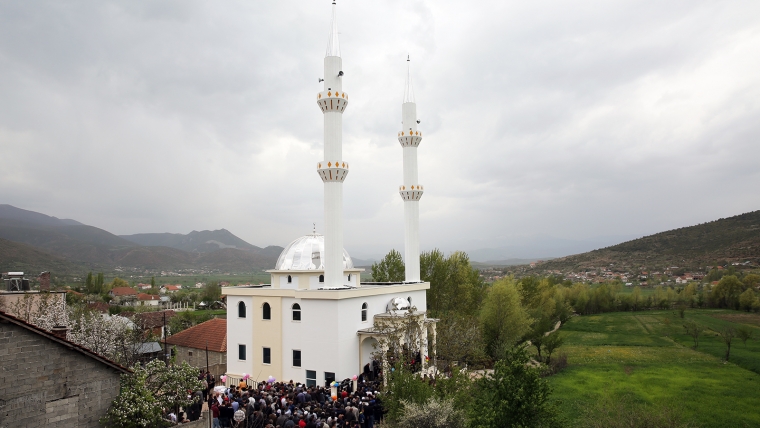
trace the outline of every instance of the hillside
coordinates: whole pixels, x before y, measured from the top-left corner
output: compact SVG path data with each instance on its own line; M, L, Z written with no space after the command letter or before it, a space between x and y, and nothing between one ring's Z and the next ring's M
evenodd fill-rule
M32 211L22 209L6 204L0 204L0 218L11 220L16 220L39 225L48 226L79 225L84 225L77 221L69 219L61 219Z
M540 270L573 270L606 266L610 265L635 267L644 266L650 267L679 266L689 265L694 266L701 266L715 263L719 261L752 261L756 263L760 260L760 211L756 211L697 225L671 230L585 253L555 259L541 264Z
M121 235L121 238L143 246L163 246L177 249L189 252L202 253L207 253L222 249L231 248L256 252L262 249L252 245L236 236L225 229L211 231L207 230L201 231L193 231L186 235L181 234L163 233L146 233L130 235Z
M29 278L33 278L42 271L53 271L60 274L81 273L85 268L81 265L53 255L24 244L10 241L0 238L0 268L3 272L10 271L18 271L25 272Z
M121 237L104 230L72 220L57 218L7 205L0 205L0 270L54 270L60 273L79 272L86 270L110 270L117 267L138 269L163 270L199 269L230 272L248 272L273 268L283 247L271 246L262 248L251 245L226 230L192 232L186 235L162 233L132 235Z
M74 261L93 264L110 264L109 251L127 247L135 247L135 244L101 229L84 225L66 225L50 226L0 218L0 238L32 246L54 255Z

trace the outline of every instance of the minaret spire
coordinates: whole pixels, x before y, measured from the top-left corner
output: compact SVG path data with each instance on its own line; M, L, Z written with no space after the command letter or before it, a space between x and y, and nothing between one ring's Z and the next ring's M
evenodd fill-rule
M338 35L337 22L336 3L334 0L332 3L332 16L330 30L328 37L328 41L326 53L326 57L334 56L336 57L340 57L340 47Z
M342 115L348 103L348 94L342 90L343 73L338 41L336 6L333 1L332 12L332 20L326 55L324 59L324 87L317 97L317 104L323 113L324 121L324 156L322 161L318 162L317 170L324 184L324 238L325 242L324 263L324 283L318 286L331 287L345 286L347 279L344 274L343 249L343 198L342 185L348 173L349 165L342 157Z
M411 78L409 55L407 61L408 68L404 99L402 106L402 129L398 134L398 138L403 150L403 183L399 188L400 195L404 201L405 245L405 281L410 282L420 282L419 212L419 201L423 193L423 186L418 183L417 149L423 136L417 129L418 122Z
M405 87L404 98L403 103L410 102L414 103L415 101L410 69L410 57L408 54L407 63L407 77Z

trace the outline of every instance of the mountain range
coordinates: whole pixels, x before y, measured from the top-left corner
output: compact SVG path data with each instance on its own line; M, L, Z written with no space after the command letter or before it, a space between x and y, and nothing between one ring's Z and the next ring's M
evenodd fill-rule
M25 270L31 272L55 269L59 273L80 273L87 269L111 270L117 267L156 270L201 269L216 271L250 272L273 268L282 248L275 246L261 248L250 244L224 229L212 231L194 231L188 234L153 233L119 236L104 230L69 219L61 219L7 205L0 205L0 271Z

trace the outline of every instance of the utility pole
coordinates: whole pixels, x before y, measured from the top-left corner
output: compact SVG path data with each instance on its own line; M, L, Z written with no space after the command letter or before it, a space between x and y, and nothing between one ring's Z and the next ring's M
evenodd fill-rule
M205 349L206 353L206 370L208 373L209 369L209 364L208 347L208 342L207 340Z
M166 323L166 313L167 312L163 311L163 328L164 348L164 361L166 365L168 365L167 354L167 343L166 338L167 340Z

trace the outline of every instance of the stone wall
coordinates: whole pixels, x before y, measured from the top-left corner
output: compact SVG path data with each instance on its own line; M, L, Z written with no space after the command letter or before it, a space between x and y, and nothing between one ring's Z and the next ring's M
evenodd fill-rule
M105 414L112 401L119 393L120 371L51 339L11 323L0 322L0 428L43 427L100 427L98 419Z
M168 344L169 349L176 348L176 361L179 362L186 361L191 366L206 369L206 353L205 349L192 348ZM226 373L226 353L221 353L212 351L208 351L208 359L209 371L218 379L220 375Z

